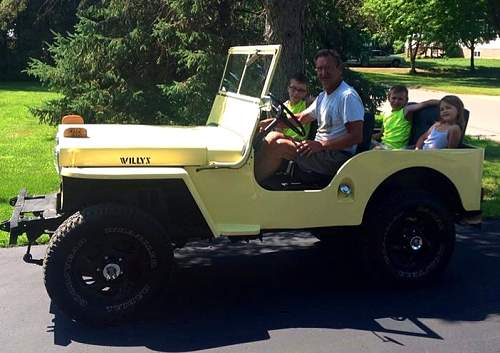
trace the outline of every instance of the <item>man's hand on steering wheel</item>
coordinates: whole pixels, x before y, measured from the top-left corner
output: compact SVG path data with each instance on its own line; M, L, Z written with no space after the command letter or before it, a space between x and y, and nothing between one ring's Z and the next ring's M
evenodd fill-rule
M284 103L283 103L271 94L269 95L273 102L277 104L277 108L274 104L272 105L276 112L277 113L275 118L264 130L264 135L265 135L277 126L281 122L287 126L300 136L306 136L306 132L303 125Z

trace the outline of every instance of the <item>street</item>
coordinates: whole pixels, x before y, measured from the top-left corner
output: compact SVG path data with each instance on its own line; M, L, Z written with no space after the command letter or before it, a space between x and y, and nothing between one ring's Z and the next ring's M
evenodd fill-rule
M225 238L212 244L202 243L178 251L176 255L178 264L173 274L171 291L138 322L112 328L89 328L68 320L50 302L43 285L41 266L22 263L23 248L0 249L0 339L3 352L177 352L329 352L500 352L500 221L484 222L482 232L474 228L459 227L456 250L448 270L439 283L416 289L398 289L379 283L370 283L358 268L355 258L344 251L328 248L306 233L278 233L264 237L264 241L231 244ZM45 246L39 246L34 249L35 259L44 255Z

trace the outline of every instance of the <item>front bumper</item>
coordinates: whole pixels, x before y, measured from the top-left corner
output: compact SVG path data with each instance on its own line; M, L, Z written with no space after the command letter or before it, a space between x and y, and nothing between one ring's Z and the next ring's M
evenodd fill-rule
M33 244L42 234L54 232L63 220L63 216L58 213L60 202L60 193L54 193L46 195L36 196L29 196L26 189L22 189L17 197L11 198L10 203L14 208L10 219L0 223L0 230L8 232L10 236L9 241L9 245L15 245L19 236L26 232L29 243Z

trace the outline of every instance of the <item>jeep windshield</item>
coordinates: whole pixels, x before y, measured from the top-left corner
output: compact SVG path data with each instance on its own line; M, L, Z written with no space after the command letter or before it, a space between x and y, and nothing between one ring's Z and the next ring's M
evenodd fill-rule
M272 66L272 62L275 56L273 52L256 50L251 53L240 53L236 50L228 55L226 66L219 90L225 93L230 93L248 96L256 98L262 97L267 91L269 81L269 71Z

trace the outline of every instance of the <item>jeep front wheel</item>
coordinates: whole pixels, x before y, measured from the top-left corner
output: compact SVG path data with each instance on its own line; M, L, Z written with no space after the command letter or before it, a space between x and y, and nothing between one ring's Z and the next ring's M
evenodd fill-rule
M44 278L47 291L54 304L70 317L79 321L89 322L93 324L104 324L119 321L129 317L150 301L160 289L162 282L166 281L172 261L173 255L171 244L162 227L151 217L139 209L117 205L99 205L84 209L68 218L57 230L51 239L44 262Z
M370 261L369 266L378 274L401 283L416 283L426 281L435 277L443 271L448 263L453 252L455 241L455 234L454 223L450 214L444 204L427 192L407 192L392 197L379 208L379 213L372 216L369 229L373 230L375 234L366 234L366 256Z

